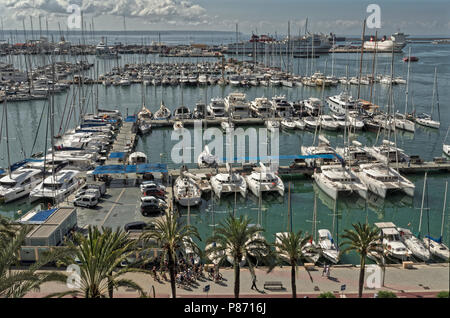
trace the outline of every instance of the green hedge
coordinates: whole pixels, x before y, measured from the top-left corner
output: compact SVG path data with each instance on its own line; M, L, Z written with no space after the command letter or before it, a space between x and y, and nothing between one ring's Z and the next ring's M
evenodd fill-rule
M449 298L449 292L447 291L442 291L437 294L437 298Z
M397 298L397 295L395 293L388 291L379 291L378 293L378 297L376 298Z
M335 293L329 292L323 292L325 293L321 293L319 296L319 298L335 298L337 297L333 294Z

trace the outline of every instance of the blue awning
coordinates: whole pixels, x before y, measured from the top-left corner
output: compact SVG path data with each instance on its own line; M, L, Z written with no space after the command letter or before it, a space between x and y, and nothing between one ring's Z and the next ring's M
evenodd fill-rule
M92 173L93 175L110 174L138 173L140 174L147 173L166 173L168 172L167 168L167 164L140 164L138 165L105 165L96 167Z
M137 121L137 119L136 115L133 115L126 117L125 122L133 122L133 123Z
M124 159L126 155L126 153L124 152L112 152L111 154L110 152L109 158L122 159Z

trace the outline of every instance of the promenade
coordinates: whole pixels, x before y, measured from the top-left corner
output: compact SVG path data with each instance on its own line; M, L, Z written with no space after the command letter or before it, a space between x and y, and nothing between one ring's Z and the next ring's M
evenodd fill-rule
M384 287L371 289L365 288L363 297L373 297L376 292L380 290L394 291L400 298L409 297L415 298L436 297L437 292L449 290L449 264L433 264L431 265L415 265L410 269L404 269L400 266L390 266L386 268L385 281ZM298 298L306 296L313 298L324 292L332 292L338 297L357 297L358 290L359 268L355 266L336 266L331 268L330 277L322 277L322 268L307 272L303 267L299 267L296 280ZM278 267L268 274L267 269L262 267L256 269L257 280L256 284L259 290L251 290L251 275L247 268L241 270L241 276L240 297L260 297L264 298L285 297L291 297L290 267L284 265L282 268ZM208 279L199 280L195 285L187 289L177 288L177 297L182 298L214 297L227 298L233 298L234 278L233 268L222 268L221 272L224 278L222 282L216 283ZM138 273L128 273L123 276L131 279L143 287L150 297L163 298L170 298L170 283L166 281L157 282L149 275ZM46 283L41 286L41 291L29 293L26 297L43 297L48 294L70 290L62 283ZM122 298L138 297L137 291L121 288L115 292L114 297ZM285 289L282 290L268 290L263 288L266 281L280 281ZM210 285L210 290L207 295L203 290L206 285ZM345 291L341 293L341 285L345 285ZM372 273L366 273L366 283L368 277Z

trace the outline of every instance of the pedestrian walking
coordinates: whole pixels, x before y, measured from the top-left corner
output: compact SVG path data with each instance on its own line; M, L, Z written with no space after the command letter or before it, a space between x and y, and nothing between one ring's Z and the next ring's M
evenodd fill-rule
M325 264L322 272L322 276L323 278L326 273L327 271L327 265Z
M256 285L256 280L257 282L256 276L255 274L252 278L252 284L251 288L252 290L254 289L258 290L258 289Z
M327 267L327 276L329 279L330 275L330 270L331 266L329 264Z

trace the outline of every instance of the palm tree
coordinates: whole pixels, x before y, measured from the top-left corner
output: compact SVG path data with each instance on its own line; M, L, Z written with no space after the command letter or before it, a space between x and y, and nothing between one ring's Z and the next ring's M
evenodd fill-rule
M128 234L120 230L114 231L109 228L102 228L102 232L96 227L89 227L87 236L77 233L75 234L74 241L68 241L67 246L72 251L71 255L63 259L62 263L67 266L72 265L75 261L79 267L79 278L77 289L70 291L48 295L47 297L61 297L67 295L79 296L87 298L104 298L107 294L111 299L113 296L113 290L122 287L128 287L137 290L141 296L145 296L143 289L137 284L129 279L121 278L122 275L128 272L146 272L145 270L128 266L118 268L121 264L131 258L137 252L136 242L128 238Z
M240 261L244 258L249 265L249 269L253 277L255 276L251 255L257 259L264 259L270 262L273 258L272 250L261 234L264 230L260 227L254 226L249 226L250 220L247 216L236 218L230 213L227 218L219 224L214 235L208 239L208 243L216 243L208 251L210 255L216 255L216 261L222 262L228 254L233 259L234 275L234 294L235 298L239 298L240 286Z
M378 252L379 248L378 247L380 238L379 229L375 227L372 227L365 223L363 224L359 223L352 225L355 230L345 230L343 235L341 237L347 241L342 242L340 246L348 246L340 252L342 253L346 253L350 251L354 251L360 255L360 267L359 286L359 290L358 294L361 299L364 283L366 257L369 253L374 252Z
M54 272L36 272L44 265L55 261L59 259L61 250L56 250L45 253L41 259L28 267L26 270L13 270L12 267L19 264L19 253L26 236L33 227L15 224L4 218L0 217L0 298L19 298L24 297L29 291L39 291L40 285L46 282L55 281L65 281L67 276Z
M163 219L156 220L154 223L155 227L145 232L140 239L144 241L155 240L157 245L163 249L168 260L168 266L172 293L172 297L176 299L176 284L175 280L176 272L176 266L177 252L183 251L183 245L189 243L191 248L197 253L200 253L198 246L190 239L194 238L201 239L196 228L194 226L184 225L179 222L179 218L177 214L174 214L168 211Z
M296 233L291 232L277 236L277 239L274 244L275 250L277 257L280 261L287 261L291 266L291 279L292 297L296 299L296 273L298 269L298 264L303 261L303 250L306 244L311 240L311 236L307 235L303 235L301 230Z

